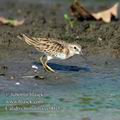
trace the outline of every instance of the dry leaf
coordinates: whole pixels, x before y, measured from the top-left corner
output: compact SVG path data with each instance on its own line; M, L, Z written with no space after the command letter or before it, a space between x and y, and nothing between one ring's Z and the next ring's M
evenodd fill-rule
M118 9L119 3L114 4L116 5L112 5L114 6L109 9L101 12L96 13L92 13L92 14L94 17L95 18L98 20L102 19L103 21L108 23L111 22L112 17L115 17L115 19L118 19Z
M19 26L23 24L24 23L24 19L20 20L14 19L8 19L2 16L0 16L0 23L4 24L8 24L12 26Z
M79 1L80 0L74 0L74 1L70 8L71 10L71 15L76 17L78 20L82 20L87 19L88 20L95 19L89 11L82 5L81 4Z
M104 11L99 12L95 13L93 13L89 12L83 5L82 6L79 0L74 0L74 3L72 4L70 8L71 8L71 14L77 18L79 20L103 20L103 21L108 23L111 22L112 17L115 17L113 18L118 19L118 9L119 3L117 3L110 8Z

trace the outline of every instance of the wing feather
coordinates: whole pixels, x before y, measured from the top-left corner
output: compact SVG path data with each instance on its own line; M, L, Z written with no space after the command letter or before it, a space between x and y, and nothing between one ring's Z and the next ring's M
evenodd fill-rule
M38 51L43 52L44 52L53 56L57 53L61 53L64 52L64 48L66 48L66 43L62 41L53 39L54 38L39 38L31 37L31 38L26 36L25 34L22 34L22 37L28 45L33 45Z

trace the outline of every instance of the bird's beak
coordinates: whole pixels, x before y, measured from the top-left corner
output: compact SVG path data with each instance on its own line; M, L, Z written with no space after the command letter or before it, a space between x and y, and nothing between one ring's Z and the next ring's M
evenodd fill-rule
M83 59L85 59L86 62L87 60L87 59L85 55L85 53L84 55L81 49L80 54Z
M83 53L81 49L80 54L81 55L83 56Z

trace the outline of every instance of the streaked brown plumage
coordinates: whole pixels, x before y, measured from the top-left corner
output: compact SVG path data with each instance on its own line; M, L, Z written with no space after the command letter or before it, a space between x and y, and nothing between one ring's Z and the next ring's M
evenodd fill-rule
M52 38L38 38L32 37L30 38L23 34L22 35L22 36L26 43L35 47L38 51L43 53L44 55L40 58L41 64L42 62L44 69L45 67L45 70L53 72L55 71L47 65L47 61L55 58L64 59L65 59L69 58L76 54L82 54L81 47L80 45L67 43L59 40L56 40Z

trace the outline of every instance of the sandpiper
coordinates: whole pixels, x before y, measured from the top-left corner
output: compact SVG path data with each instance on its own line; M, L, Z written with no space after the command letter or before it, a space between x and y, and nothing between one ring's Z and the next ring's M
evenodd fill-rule
M44 54L40 57L40 60L45 70L51 72L55 72L51 67L47 65L47 63L49 60L58 58L59 59L64 59L62 60L70 58L76 54L80 54L83 55L81 46L78 44L67 43L61 40L57 40L53 38L42 38L28 37L24 34L22 34L22 39L24 39L27 44L30 45L34 46L34 47L40 52Z

